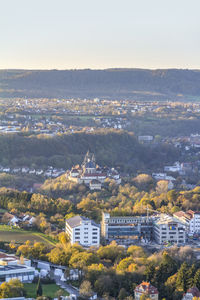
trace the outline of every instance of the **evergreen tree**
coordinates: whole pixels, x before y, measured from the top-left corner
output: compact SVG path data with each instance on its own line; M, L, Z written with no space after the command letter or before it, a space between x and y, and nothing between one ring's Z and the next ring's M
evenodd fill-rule
M39 277L36 291L37 297L40 296L42 296L43 293L42 286L40 279L40 277Z
M161 263L159 267L156 272L156 282L158 287L163 284L164 284L168 277L169 277L176 273L177 269L177 264L175 260L171 258L167 252L164 252L163 255Z
M195 274L193 283L195 287L196 286L199 290L200 288L200 269L198 269Z
M153 281L156 271L155 269L155 265L152 263L151 263L147 265L145 271L146 281L151 282Z
M193 264L189 270L188 271L188 278L187 285L187 289L192 287L194 284L194 277L196 273L196 268L194 264Z
M125 289L126 288L121 288L119 292L118 299L121 300L125 299L127 295L127 293Z
M187 291L188 277L188 265L185 261L181 266L177 274L176 287L177 289L185 292Z

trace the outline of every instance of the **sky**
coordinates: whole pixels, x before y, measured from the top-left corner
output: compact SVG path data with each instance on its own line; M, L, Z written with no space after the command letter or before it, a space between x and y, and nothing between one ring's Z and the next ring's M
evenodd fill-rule
M0 69L80 69L89 68L93 69L116 68L169 68L200 69L200 0L0 0Z

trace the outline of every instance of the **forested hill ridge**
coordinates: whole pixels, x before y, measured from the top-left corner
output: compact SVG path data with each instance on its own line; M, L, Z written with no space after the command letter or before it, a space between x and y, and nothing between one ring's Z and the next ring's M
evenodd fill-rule
M83 70L0 70L0 97L37 97L57 98L78 97L82 98L93 97L103 97L113 99L118 98L122 99L124 97L135 100L196 100L200 99L200 70L174 69L162 69L158 70L138 69L115 69L95 70L85 69Z
M125 131L109 130L101 130L91 133L85 133L83 132L71 134L62 134L54 136L40 135L36 135L28 136L20 134L6 135L0 135L0 165L13 167L18 166L37 166L41 168L49 165L60 168L68 169L72 167L72 165L82 163L85 153L89 150L95 154L97 163L103 166L117 167L122 171L133 173L134 172L143 172L154 167L163 166L164 163L176 161L179 154L177 149L169 145L156 145L152 148L148 145L139 144L134 135Z

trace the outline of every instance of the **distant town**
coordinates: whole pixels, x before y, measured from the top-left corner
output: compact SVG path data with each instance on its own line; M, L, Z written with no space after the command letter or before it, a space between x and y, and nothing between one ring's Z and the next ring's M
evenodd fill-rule
M0 100L0 141L2 148L0 159L0 295L4 295L4 288L11 290L5 295L12 296L11 289L15 290L15 296L24 296L20 299L39 297L41 295L66 299L193 299L200 296L199 274L200 244L200 134L199 129L200 107L199 103L159 102L143 102L127 100L77 99L33 99L19 98L15 99Z

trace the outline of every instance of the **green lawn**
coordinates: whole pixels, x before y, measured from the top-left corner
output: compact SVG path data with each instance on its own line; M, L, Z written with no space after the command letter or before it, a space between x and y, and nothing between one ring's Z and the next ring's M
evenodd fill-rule
M55 284L42 284L43 296L45 296L53 298L56 296L56 292L61 289L60 287ZM25 283L24 286L25 290L27 294L26 298L36 298L36 294L37 284L35 283ZM68 296L69 294L69 293L63 290L63 296Z
M13 241L17 242L18 243L23 243L29 240L33 243L36 242L42 242L49 245L54 246L56 242L50 239L49 237L42 233L36 232L27 231L19 228L14 228L10 226L6 225L0 225L0 241L8 242Z

